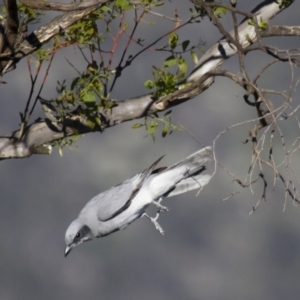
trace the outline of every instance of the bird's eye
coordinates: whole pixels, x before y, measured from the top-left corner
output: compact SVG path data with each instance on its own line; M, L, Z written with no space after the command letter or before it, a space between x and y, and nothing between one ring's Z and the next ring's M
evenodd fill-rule
M80 238L81 235L80 232L78 232L75 237L76 238Z

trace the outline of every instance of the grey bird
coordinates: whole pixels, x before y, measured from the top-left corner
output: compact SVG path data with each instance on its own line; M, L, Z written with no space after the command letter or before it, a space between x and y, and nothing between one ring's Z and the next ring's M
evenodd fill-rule
M206 147L194 153L171 167L166 167L155 169L156 166L163 157L160 158L144 171L105 191L92 198L84 207L81 211L77 219L72 222L66 231L65 238L66 245L65 256L67 256L74 247L84 242L97 238L106 236L112 233L125 228L131 223L137 219L144 216L148 218L155 226L160 233L164 234L163 230L157 221L161 211L167 211L168 209L160 204L161 200L165 197L169 197L184 193L191 190L200 189L210 181L212 175L202 174L206 167L212 160L211 147ZM149 217L145 211L150 204L155 205L158 209L157 213L155 217Z

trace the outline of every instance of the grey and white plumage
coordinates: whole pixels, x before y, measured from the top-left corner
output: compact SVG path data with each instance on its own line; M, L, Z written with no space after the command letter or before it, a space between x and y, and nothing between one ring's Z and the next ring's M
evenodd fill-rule
M212 161L211 147L206 147L194 153L171 167L160 168L155 170L156 166L163 157L160 158L142 173L138 174L111 188L97 195L88 202L81 211L77 219L72 222L66 231L65 238L66 245L65 256L76 246L86 241L105 236L124 228L137 219L144 216L150 219L158 230L163 234L163 231L157 221L160 211L165 211L168 209L160 204L161 200L165 197L171 197L192 190L201 188L207 184L211 179L211 175L201 173L206 169L206 165ZM144 212L151 203L159 208L155 218L151 218Z

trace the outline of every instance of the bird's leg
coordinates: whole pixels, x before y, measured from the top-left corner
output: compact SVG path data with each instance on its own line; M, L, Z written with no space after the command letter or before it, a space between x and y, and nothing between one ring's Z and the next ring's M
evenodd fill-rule
M158 207L158 210L155 217L154 218L149 216L145 213L141 216L143 217L144 216L148 218L155 226L156 229L163 235L164 235L164 232L162 228L157 221L159 217L161 211L165 212L169 210L168 209L167 207L161 205L160 202L161 202L163 198L162 197L157 201L152 201L153 204L157 207Z
M157 201L152 201L152 202L155 206L159 208L158 213L161 211L166 212L169 210L167 207L161 205L160 202L161 202L163 198L162 197Z
M154 218L149 216L145 213L143 213L142 217L146 217L147 218L154 224L156 229L163 235L164 235L164 232L162 228L157 221L157 220L159 217L160 212L159 210Z

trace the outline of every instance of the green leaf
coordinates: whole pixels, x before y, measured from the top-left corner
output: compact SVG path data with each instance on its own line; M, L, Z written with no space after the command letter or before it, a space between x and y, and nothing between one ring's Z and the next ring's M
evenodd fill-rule
M158 125L155 121L151 121L150 125L147 130L148 134L150 135L154 135L158 126Z
M147 80L144 84L145 87L149 89L153 89L154 88L154 84L151 80Z
M63 149L61 148L59 148L59 154L62 158L63 156Z
M187 48L190 42L189 40L185 40L182 44L182 48L184 52Z
M86 34L91 35L94 33L94 29L95 28L91 27L85 31Z
M173 55L169 57L164 61L164 67L170 67L175 65L177 61L175 57Z
M198 59L197 54L193 51L191 51L191 56L195 64L197 64L199 60Z
M169 45L172 49L176 48L176 47L178 43L178 36L177 34L173 32L173 34L172 32L169 36L169 40L168 41Z
M100 9L102 10L100 11L107 12L112 10L106 5L103 5L103 7L102 5Z
M264 19L260 18L260 21L258 25L259 29L264 30L267 28L268 24L268 22L263 20Z
M224 14L228 11L227 10L226 8L218 7L216 9L215 7L214 14L215 16L219 18L222 17L220 16Z
M180 71L184 74L186 74L188 69L188 67L186 62L181 56L178 60L178 66Z
M95 120L98 126L101 127L101 120L99 116L95 116Z
M169 124L165 124L165 125L162 131L162 137L164 138L168 133L169 128Z
M96 102L96 98L94 93L90 92L85 93L82 97L83 101L86 103L92 103Z
M254 26L255 24L255 23L253 19L249 19L248 22L248 24Z
M131 126L133 127L130 128L135 129L145 126L143 125L145 124L138 123L135 124Z
M126 0L116 0L114 4L117 7L124 11L127 10L131 9L132 7L132 5Z

